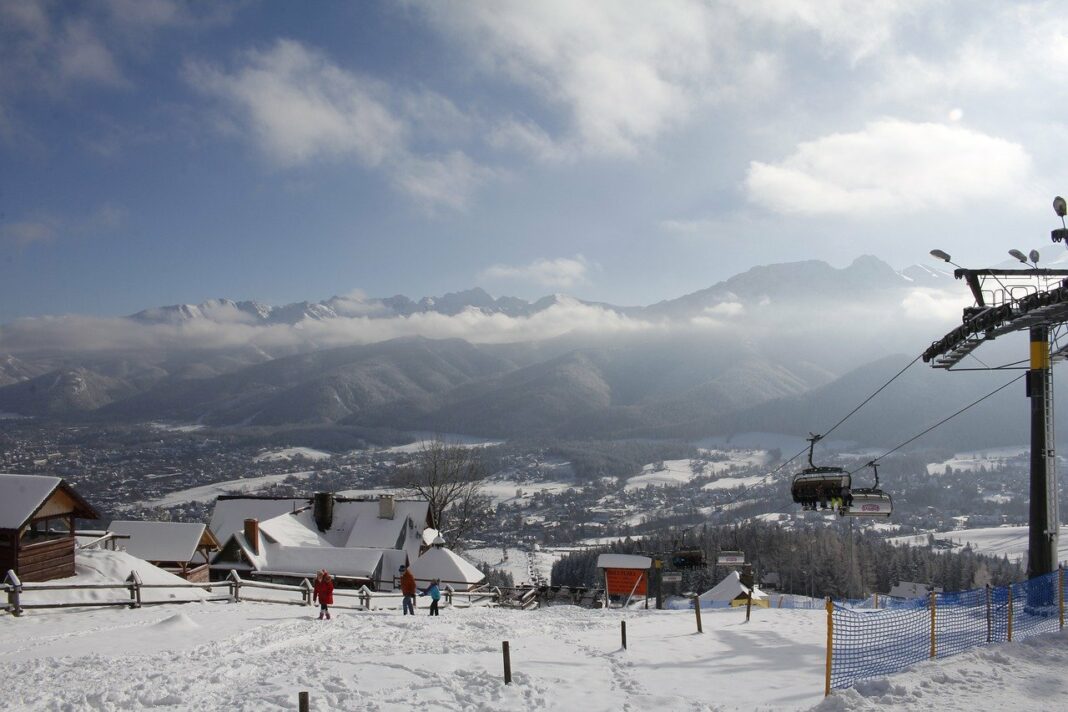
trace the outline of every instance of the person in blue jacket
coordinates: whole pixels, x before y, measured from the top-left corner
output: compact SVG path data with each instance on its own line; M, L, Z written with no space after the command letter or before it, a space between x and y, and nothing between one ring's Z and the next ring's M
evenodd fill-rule
M436 578L431 580L430 584L418 595L421 597L427 595L431 596L431 604L429 610L429 616L435 616L439 615L438 610L439 602L441 594L439 586L440 580Z

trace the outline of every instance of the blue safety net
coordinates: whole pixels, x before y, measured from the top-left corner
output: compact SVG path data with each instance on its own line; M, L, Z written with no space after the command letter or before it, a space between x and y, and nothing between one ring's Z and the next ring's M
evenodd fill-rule
M831 611L832 641L830 680L833 689L850 687L859 680L895 673L923 660L948 657L988 644L1019 640L1035 635L1060 630L1062 623L1062 602L1059 598L1065 588L1057 578L1065 573L1061 571L1009 586L940 594L914 599L879 598L879 609L866 610L836 603Z

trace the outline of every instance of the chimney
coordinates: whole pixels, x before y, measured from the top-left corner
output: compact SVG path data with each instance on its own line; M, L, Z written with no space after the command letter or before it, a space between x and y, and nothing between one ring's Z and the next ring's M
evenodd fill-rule
M393 519L395 512L395 505L394 496L391 494L384 494L379 496L379 518L388 519Z
M334 498L332 493L328 492L319 492L314 495L314 505L313 514L316 525L320 532L326 532L332 527Z
M258 520L254 518L244 519L244 535L253 553L259 556L259 531Z

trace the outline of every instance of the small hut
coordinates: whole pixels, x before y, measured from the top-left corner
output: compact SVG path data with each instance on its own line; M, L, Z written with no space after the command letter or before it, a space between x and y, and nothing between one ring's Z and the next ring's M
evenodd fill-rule
M204 524L196 523L153 521L113 521L108 529L126 540L124 547L129 554L166 570L187 580L197 582L207 582L209 578L210 561L212 553L221 549L218 540Z
M75 519L97 519L99 515L73 488L60 478L48 476L9 474L0 474L0 572L13 570L23 582L38 582L73 576L75 572Z
M739 572L733 570L721 581L716 586L700 595L699 600L702 607L734 607L746 605L749 589L741 581ZM770 606L770 601L767 594L754 585L752 589L752 605L766 608Z

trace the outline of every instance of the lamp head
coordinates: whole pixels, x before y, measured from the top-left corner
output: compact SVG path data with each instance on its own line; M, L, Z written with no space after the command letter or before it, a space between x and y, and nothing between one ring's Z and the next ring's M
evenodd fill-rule
M1040 258L1040 255L1038 251L1032 248L1029 253L1029 257L1031 262L1037 266Z
M1026 264L1028 260L1026 256L1020 251L1015 249L1010 249L1008 252L1011 256L1021 262Z
M1068 202L1062 196L1056 196L1053 201L1053 207L1057 215L1063 218L1068 214Z
M951 256L947 253L941 250L937 249L930 250L931 255L936 258L942 260L946 262L950 262Z

